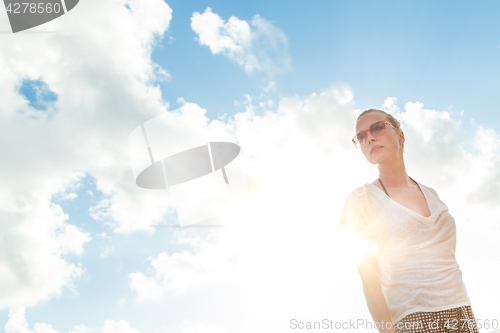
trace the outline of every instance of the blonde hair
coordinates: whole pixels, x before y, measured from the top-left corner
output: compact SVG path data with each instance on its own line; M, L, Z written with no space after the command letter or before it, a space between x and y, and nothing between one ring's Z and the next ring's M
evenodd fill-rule
M395 128L398 135L402 132L401 125L400 123L395 117L388 113L384 111L376 109L370 109L363 111L358 117L356 121L356 123L357 123L361 116L362 116L367 113L372 112L380 112L385 114L387 119L394 127ZM402 145L402 151L404 154L404 142Z

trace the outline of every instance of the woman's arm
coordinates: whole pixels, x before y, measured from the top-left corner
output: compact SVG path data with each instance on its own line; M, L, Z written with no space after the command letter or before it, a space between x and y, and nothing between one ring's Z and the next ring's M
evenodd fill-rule
M374 322L378 322L381 326L377 331L387 333L394 333L396 332L392 325L389 325L390 328L387 327L387 322L392 322L385 298L382 292L379 274L378 264L375 256L364 256L357 264L357 269L362 281L364 294L369 310Z

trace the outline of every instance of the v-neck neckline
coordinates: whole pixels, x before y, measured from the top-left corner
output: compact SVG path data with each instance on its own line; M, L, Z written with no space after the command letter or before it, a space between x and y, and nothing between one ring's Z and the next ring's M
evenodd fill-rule
M431 214L430 216L426 217L404 206L393 199L387 195L384 191L374 184L372 183L367 183L374 187L383 194L384 198L385 197L400 207L409 212L420 218L425 225L431 226L433 225L435 221L433 221L435 212L432 212L429 202L428 198L425 192L425 186L421 186L421 185L417 180L416 182L420 190L424 197L428 209Z

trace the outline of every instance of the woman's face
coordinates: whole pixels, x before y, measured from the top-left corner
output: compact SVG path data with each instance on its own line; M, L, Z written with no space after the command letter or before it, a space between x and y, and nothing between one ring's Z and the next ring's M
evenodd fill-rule
M395 129L386 123L386 130L384 134L376 137L372 135L370 131L366 132L367 140L365 144L360 149L370 164L376 165L383 163L391 163L391 161L396 160L402 152L401 146L404 142L404 135L402 132L399 136ZM379 121L387 121L386 115L380 112L370 112L363 115L358 121L356 125L356 133L369 129L372 124ZM380 148L375 149L373 148L380 146Z

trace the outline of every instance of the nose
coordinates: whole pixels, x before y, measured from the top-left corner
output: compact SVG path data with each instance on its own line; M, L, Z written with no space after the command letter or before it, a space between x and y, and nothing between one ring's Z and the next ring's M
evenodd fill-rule
M367 131L369 132L366 132L367 137L366 140L367 142L371 140L376 140L374 136L372 135L371 131Z

